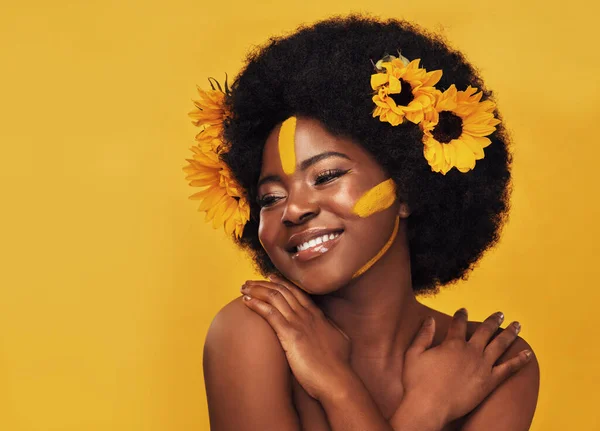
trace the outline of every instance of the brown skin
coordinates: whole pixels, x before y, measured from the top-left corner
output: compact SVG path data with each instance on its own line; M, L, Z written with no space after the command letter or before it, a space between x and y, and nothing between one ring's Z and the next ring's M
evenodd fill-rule
M490 382L492 374L478 373L479 367L454 367L467 359L468 352L454 342L452 350L433 349L415 360L409 374L420 378L407 378L407 354L427 315L433 316L437 322L431 333L431 347L439 346L448 334L453 318L419 303L412 290L406 222L411 212L406 205L397 201L389 208L364 219L352 214L353 204L368 190L389 177L372 157L355 142L329 134L317 120L299 117L296 131L296 171L288 177L282 170L278 147L278 127L269 135L264 149L261 176L278 175L282 181L266 183L258 191L259 197L272 196L278 200L261 210L259 238L274 264L287 280L279 280L279 295L261 297L255 282L251 309L267 320L279 337L294 375L294 401L306 429L327 429L324 413L318 401L325 390L335 390L335 383L347 368L360 377L385 418L390 420L405 397L432 400L431 411L439 411L447 429L472 430L484 426L488 429L528 429L535 407L540 372L534 355L530 365L508 380L483 401L495 386L476 385L484 374ZM340 228L344 231L336 248L310 261L298 263L286 249L289 235L312 227ZM302 325L305 334L312 334L312 348L288 354L294 346L302 344L289 336L291 327L298 334L300 325L290 325L290 316L308 316L302 309L327 318L318 321L318 326ZM504 353L498 364L514 357L513 363L524 365L524 358L516 355L529 346L520 337L507 349L516 336L513 329L507 329L503 347L498 348L490 366ZM352 279L352 275L383 247L391 234L396 216L401 216L398 234L392 246L374 266L358 278ZM299 169L300 162L325 151L336 151L346 154L351 160L334 157L321 160L304 171ZM349 172L322 184L315 184L316 176L330 168ZM518 419L502 424L507 412L503 408L519 397L522 410L511 412ZM464 347L481 323L466 320L462 335ZM492 327L488 319L485 325L487 336L480 336L479 343L482 351L498 326ZM455 395L456 403L449 407L430 394L440 394L444 400L443 390ZM330 340L316 342L315 334L329 334ZM275 286L262 282L263 293ZM473 364L481 364L482 358L473 356ZM468 368L472 373L457 374ZM309 371L319 377L311 380ZM467 417L467 413L478 404L477 408ZM316 382L328 382L319 388ZM434 368L443 372L434 375ZM431 373L424 368L428 363Z

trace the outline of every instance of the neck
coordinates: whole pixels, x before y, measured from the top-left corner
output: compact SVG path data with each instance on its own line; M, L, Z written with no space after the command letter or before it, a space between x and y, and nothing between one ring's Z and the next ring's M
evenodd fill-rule
M406 236L406 222L401 220L397 237L393 244L381 258L364 273L339 289L329 294L312 297L324 314L336 323L352 340L352 358L377 359L384 360L403 356L419 326L423 307L417 300L412 289L410 266L410 258Z

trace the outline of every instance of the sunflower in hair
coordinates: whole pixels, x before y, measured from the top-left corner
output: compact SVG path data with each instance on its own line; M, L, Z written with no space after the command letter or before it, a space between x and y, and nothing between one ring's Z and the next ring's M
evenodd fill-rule
M216 86L209 80L212 89L207 91L197 88L201 99L193 102L197 109L187 114L193 119L192 123L202 129L195 137L197 144L189 149L194 153L192 159L185 159L190 163L182 169L188 175L184 178L190 181L189 185L195 187L202 187L202 190L190 196L189 199L202 201L197 210L206 212L205 219L206 223L212 221L213 228L223 227L228 235L235 234L238 238L242 235L244 226L249 219L249 206L241 188L235 180L229 168L219 156L227 151L228 147L223 138L223 122L229 114L224 105L224 101L229 92L226 79L225 91L215 79Z
M403 123L405 118L417 125L423 119L425 114L431 110L436 99L436 94L440 92L434 86L440 79L443 71L439 70L428 72L419 66L420 58L410 61L403 56L397 57L388 55L376 63L375 68L379 72L371 75L371 88L377 92L372 98L376 106L373 112L373 117L379 116L381 122L388 122L394 126Z
M453 83L447 90L440 94L435 103L434 109L427 113L420 126L423 131L424 154L433 171L445 174L454 167L464 173L474 168L476 161L485 158L483 149L490 145L491 141L487 136L494 132L501 121L494 116L495 103L488 100L481 102L483 92L477 92L477 88L469 86L465 91L458 91Z
M229 114L226 110L224 103L225 96L229 94L229 90L226 79L225 84L225 92L217 80L213 78L209 78L209 82L211 86L211 90L204 90L197 86L197 90L201 100L192 100L196 108L187 114L193 119L192 122L195 126L212 126L222 128L223 121Z

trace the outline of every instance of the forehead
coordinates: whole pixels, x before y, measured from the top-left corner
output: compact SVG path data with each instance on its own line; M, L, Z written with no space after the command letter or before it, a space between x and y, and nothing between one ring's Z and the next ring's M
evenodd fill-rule
M325 129L321 122L312 118L302 117L297 117L294 139L294 148L296 165L309 158L326 151L335 151L343 153L349 156L353 161L365 161L370 158L368 153L361 147L349 139L333 135ZM283 174L279 149L279 132L282 124L278 124L271 132L266 140L263 152L261 171L262 174Z

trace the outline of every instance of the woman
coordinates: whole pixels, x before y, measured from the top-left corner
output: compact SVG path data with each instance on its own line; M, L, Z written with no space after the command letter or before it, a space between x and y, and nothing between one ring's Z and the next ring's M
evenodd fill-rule
M269 281L247 281L241 290L249 300L236 299L219 311L208 332L204 352L204 372L212 430L489 430L528 430L534 414L539 384L539 367L530 347L518 334L518 322L499 330L504 315L496 312L483 322L468 322L464 308L450 316L418 303L416 295L438 293L439 287L465 277L485 251L496 243L507 213L510 185L508 142L490 93L464 57L436 36L404 21L380 21L355 15L323 21L283 38L275 38L249 56L247 64L232 85L201 92L192 116L196 125L203 127L185 170L192 186L207 187L190 198L202 200L200 208L215 227L220 225L252 256L258 269Z

